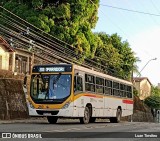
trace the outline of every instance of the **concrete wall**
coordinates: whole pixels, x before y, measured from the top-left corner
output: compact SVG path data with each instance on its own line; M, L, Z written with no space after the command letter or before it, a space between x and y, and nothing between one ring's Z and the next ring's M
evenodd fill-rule
M133 122L153 122L154 120L152 115L150 111L145 112L141 111L134 111L133 118Z
M5 119L13 119L26 118L30 117L28 115L28 111L26 103L26 101L22 86L22 82L21 80L11 79L6 79L0 78L0 119L4 120Z
M135 122L153 122L154 120L153 121L153 116L151 112L151 107L150 109L147 105L143 104L145 103L138 98L140 97L134 96L134 105L133 120Z

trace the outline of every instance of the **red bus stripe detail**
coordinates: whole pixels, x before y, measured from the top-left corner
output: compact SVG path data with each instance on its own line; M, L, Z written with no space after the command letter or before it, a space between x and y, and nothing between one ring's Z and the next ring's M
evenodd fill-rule
M83 96L95 97L97 96L95 95L86 94Z
M133 100L123 100L123 103L129 104L133 104Z

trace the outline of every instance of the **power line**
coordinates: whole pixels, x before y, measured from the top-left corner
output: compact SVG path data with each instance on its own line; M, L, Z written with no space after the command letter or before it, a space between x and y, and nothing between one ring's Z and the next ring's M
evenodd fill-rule
M152 0L150 0L153 6L158 12L159 14L160 12L160 11L157 7Z
M107 74L113 76L121 78L123 77L118 75L118 70L115 70L107 67L107 66L97 63L95 60L87 58L84 59L84 62L81 63L77 61L82 57L83 57L82 54L77 54L76 52L77 48L74 47L73 46L71 50L70 47L72 46L58 39L59 42L55 41L56 38L55 38L51 35L45 32L31 24L24 20L19 17L1 6L0 7L6 12L5 14L1 12L0 13L1 20L5 23L6 27L3 26L1 22L0 25L1 31L5 32L11 36L12 37L13 36L18 40L25 42L27 41L28 46L30 41L31 40L35 41L35 46L37 45L36 49L41 50L42 50L42 45L46 50L50 50L50 52L56 51L56 54L60 56L63 60L69 58L67 59L71 61L72 64L73 62L86 67L92 68L96 70ZM22 34L21 36L20 33L22 32L26 32L26 30L28 27L30 31L28 35L26 36ZM101 58L100 58L99 57L100 61L105 60ZM9 14L11 16L6 16ZM23 39L24 37L25 41ZM97 58L97 56L94 57ZM13 30L10 29L15 29ZM50 35L48 36L45 35ZM124 79L126 78L125 76Z
M150 13L141 11L133 10L124 8L118 7L113 6L104 4L99 4L102 6L103 6L116 9L125 11L137 13L142 14L154 16L160 16L159 14Z
M112 23L115 27L125 35L127 36L125 37L129 37L129 35L125 33L123 29L120 27L107 16ZM90 1L98 10L98 6L91 0ZM99 8L99 11L101 11L101 13L104 13L102 14L106 16L106 14L101 10Z
M29 30L31 30L30 34L26 37L22 35L21 36L21 37L26 38L29 40L30 40L29 37L31 37L35 39L38 39L38 41L44 41L43 44L47 45L48 47L48 45L52 48L56 44L59 45L54 49L60 48L61 46L61 50L59 50L58 53L59 55L59 51L61 52L63 50L68 50L67 56L72 54L72 55L72 58L74 55L77 59L77 57L81 57L81 55L80 54L76 55L75 52L73 53L74 54L70 53L74 51L69 49L65 48L62 44L57 44L57 43L58 42L54 42L52 38L52 40L44 35L39 33L39 32L32 29ZM25 31L28 26L24 25L27 24L28 24L28 23L19 17L9 11L9 14L12 14L10 15L16 18L18 18L18 20L22 20L21 21L21 22L13 19L12 17L9 17L3 13L2 12L0 16L3 18L3 22L9 26L9 27L14 29L15 30L17 31L15 32L16 31L11 31L9 28L5 31L9 31L13 33L14 32L17 37L19 34L20 33L16 33L19 32ZM89 59L85 59L85 62L82 64L80 65L86 65L84 66L88 65L88 67L91 67L99 70L103 69L101 70L105 71L109 72L108 71L113 73L113 72L115 73L115 70L110 69L105 66L101 65L102 64L97 63L93 60ZM2 30L6 28L7 27L2 27ZM5 7L3 10L5 10L7 13L8 11L8 10L6 11ZM62 54L64 54L66 57L66 53L65 55L63 51ZM39 35L35 35L34 33L38 34ZM74 62L76 62L77 64L77 62L75 59ZM29 25L33 27L30 23ZM40 29L38 29L35 27L38 31ZM20 24L21 26L17 25ZM23 22L23 24L21 23L22 22ZM33 32L34 32L33 34L32 32ZM52 44L53 42L54 44ZM63 55L62 57L64 57ZM73 61L73 59L71 60ZM113 74L111 74L113 75L115 74Z

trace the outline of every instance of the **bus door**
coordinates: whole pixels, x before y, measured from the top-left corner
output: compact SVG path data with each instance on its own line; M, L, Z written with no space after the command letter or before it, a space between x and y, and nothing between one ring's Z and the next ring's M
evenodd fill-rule
M113 112L112 114L112 105L114 102L113 98L111 97L112 95L112 81L110 80L105 80L104 87L104 92L105 96L104 97L104 116L110 116L108 117L112 116Z
M104 85L104 79L99 77L96 77L96 100L97 102L95 107L97 108L98 114L97 112L98 116L102 116L100 117L104 116L104 94L103 96L104 92L104 89L103 91Z
M125 86L127 87L126 92L127 93L126 96L127 96L126 105L127 111L130 112L126 114L132 114L133 110L133 101L132 97L133 99L132 91L132 87L130 86Z
M84 76L82 72L76 71L75 70L74 81L74 104L73 102L74 111L73 115L76 116L78 116L82 115L84 108L85 104L84 102L84 98L82 94L83 94L84 88Z

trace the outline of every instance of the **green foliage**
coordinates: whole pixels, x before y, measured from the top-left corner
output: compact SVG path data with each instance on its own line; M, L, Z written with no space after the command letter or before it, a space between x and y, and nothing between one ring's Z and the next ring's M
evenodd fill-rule
M138 96L138 92L134 86L133 88L133 92L134 96Z
M111 34L111 41L113 45L116 49L118 49L119 54L121 54L121 58L122 62L121 61L121 66L120 66L122 70L119 75L125 77L123 78L127 78L131 76L131 74L130 76L132 69L133 71L134 66L133 64L137 61L135 57L134 58L134 53L129 46L129 43L127 41L123 41L122 43L121 39L122 38L117 35L117 34L113 34L112 36Z
M94 55L99 39L92 33L91 28L95 27L96 23L98 19L97 15L98 11L98 6L99 0L92 0L96 5L96 6L91 3L90 1L86 0L81 1L79 0L70 0L66 1L58 0L53 1L35 0L14 0L10 1L2 0L3 4L4 7L31 23L39 28L52 35L68 43L77 48L77 53L81 53L83 59L84 58L94 56Z
M146 104L151 108L156 109L160 109L160 97L152 96L145 99L145 104Z
M52 0L47 1L43 0L11 0L9 1L5 0L1 0L1 4L7 9L16 14L25 20L26 20L37 27L50 34L66 42L75 48L77 54L80 54L82 57L77 61L83 62L85 58L89 58L104 66L108 69L109 73L113 73L126 79L130 79L131 73L132 70L136 70L135 63L137 60L134 56L134 54L129 46L129 43L126 41L122 41L121 37L116 34L110 36L105 33L93 33L91 29L94 28L98 19L97 14L98 14L99 0L92 0L93 4L90 0L59 0L50 1Z
M105 34L107 33L96 33L101 39L103 43L103 46L97 48L95 55L95 58L98 58L97 61L100 61L100 63L108 67L108 70L112 71L110 72L116 74L117 76L121 76L122 78L129 79L131 78L131 73L133 69L133 65L136 61L136 59L134 56L134 54L129 46L129 44L127 41L123 42L122 41L120 37L116 34L110 35L112 36Z
M70 5L68 4L63 4L59 5L54 11L54 14L55 18L60 19L70 19L71 15L70 10Z
M152 92L151 90L152 95L149 97L145 99L145 103L150 107L152 108L159 109L160 107L160 89L157 87L152 86Z
M159 97L160 97L160 89L156 86L155 88L153 85L151 90L152 96Z
M42 8L43 2L43 0L32 0L32 4L31 2L33 8L38 9L38 8Z

